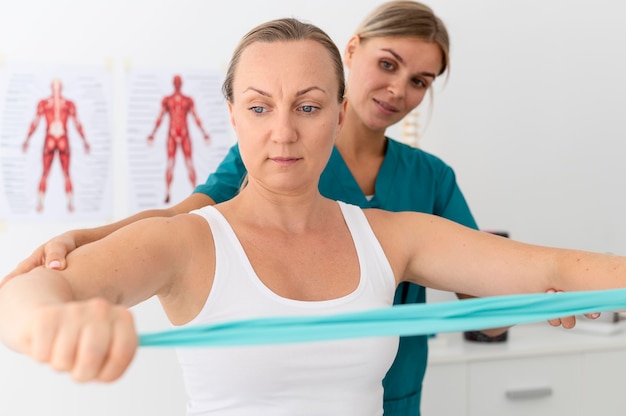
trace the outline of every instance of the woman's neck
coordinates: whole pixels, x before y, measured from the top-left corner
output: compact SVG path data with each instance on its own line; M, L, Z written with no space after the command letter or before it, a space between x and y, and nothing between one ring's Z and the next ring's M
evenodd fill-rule
M329 209L334 209L336 203L323 197L317 189L297 195L282 195L270 192L254 184L250 184L238 195L229 201L220 204L223 208L222 213L231 221L239 221L260 227L266 227L276 230L281 229L287 232L298 233L315 228L324 223L325 218Z
M384 157L386 145L385 131L373 131L365 125L351 107L348 105L345 121L337 137L335 144L336 147L345 159L358 160Z
M368 128L357 116L355 112L348 108L346 119L340 131L337 139L335 145L351 173L364 195L374 195L377 178L385 157L387 141L383 131L375 131Z

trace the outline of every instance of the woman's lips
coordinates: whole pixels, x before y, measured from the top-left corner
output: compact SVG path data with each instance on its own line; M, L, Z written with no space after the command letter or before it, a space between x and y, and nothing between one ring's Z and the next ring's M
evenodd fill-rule
M380 101L376 99L372 100L376 103L376 105L384 111L390 113L396 113L400 111L394 106L388 104L382 101Z
M302 158L292 157L271 157L270 160L271 160L280 166L281 166L285 167L290 166L298 162Z

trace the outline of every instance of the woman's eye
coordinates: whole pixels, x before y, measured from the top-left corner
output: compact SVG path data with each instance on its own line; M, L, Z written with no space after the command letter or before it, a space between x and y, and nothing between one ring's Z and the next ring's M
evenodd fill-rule
M420 88L424 88L428 86L427 85L422 79L417 78L413 80L413 84L418 87Z
M303 112L307 113L311 113L315 111L316 111L317 107L309 105L305 105L300 107Z
M260 114L265 112L265 108L260 106L254 106L250 108L250 110L257 114Z
M384 60L382 62L381 60L380 66L384 69L388 70L392 70L395 68L394 64L388 61Z

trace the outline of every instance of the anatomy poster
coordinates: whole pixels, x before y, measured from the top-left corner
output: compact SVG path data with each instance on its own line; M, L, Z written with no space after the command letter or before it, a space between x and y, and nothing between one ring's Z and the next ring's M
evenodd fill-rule
M177 203L191 194L197 184L204 183L209 174L215 170L233 143L226 104L221 92L222 74L218 71L188 71L142 70L129 71L127 81L127 132L130 185L129 192L130 211L135 212L147 209L164 208Z
M112 212L111 144L112 140L110 107L111 103L111 74L104 66L91 68L76 67L60 68L35 65L19 67L6 66L1 74L2 102L0 118L0 161L2 174L0 215L6 219L71 221L75 219L104 220L110 219Z

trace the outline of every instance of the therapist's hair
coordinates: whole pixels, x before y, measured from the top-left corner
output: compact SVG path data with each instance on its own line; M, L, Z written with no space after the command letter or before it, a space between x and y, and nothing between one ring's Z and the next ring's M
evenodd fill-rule
M442 20L436 16L431 8L419 2L408 0L394 0L383 3L373 10L361 23L357 28L355 34L362 40L380 37L414 37L437 44L442 51L442 66L438 75L442 74L450 67L450 60L449 56L450 48L449 34Z
M284 18L270 21L262 24L254 28L243 37L235 49L227 70L225 80L222 86L222 93L228 102L233 103L234 98L233 91L234 74L240 59L242 52L250 45L257 42L262 42L266 43L311 40L317 42L326 48L332 60L338 82L338 88L337 99L339 103L343 102L345 91L345 85L344 70L341 55L336 45L328 35L318 27L312 24L302 22L293 18Z

